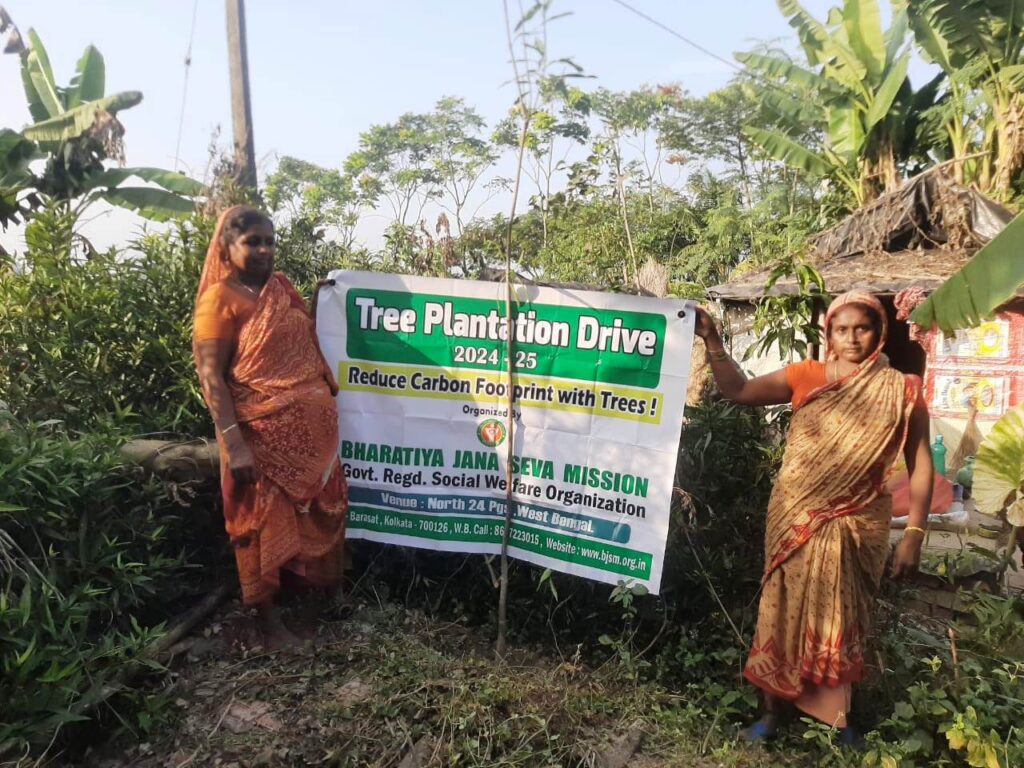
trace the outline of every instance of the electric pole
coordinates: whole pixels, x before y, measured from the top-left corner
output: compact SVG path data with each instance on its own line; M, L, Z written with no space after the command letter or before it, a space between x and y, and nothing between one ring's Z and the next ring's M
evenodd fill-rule
M245 22L244 0L226 0L226 6L229 64L230 74L235 165L238 181L242 186L253 190L257 189L257 179L251 108Z

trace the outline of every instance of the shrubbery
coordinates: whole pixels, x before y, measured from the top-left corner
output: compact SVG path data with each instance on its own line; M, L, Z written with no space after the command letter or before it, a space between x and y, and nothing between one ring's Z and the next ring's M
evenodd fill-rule
M116 439L107 433L75 438L57 423L20 423L7 414L0 423L0 693L4 711L0 721L0 755L29 745L44 746L60 727L96 714L90 707L121 667L158 633L166 611L177 605L191 580L184 578L191 550L197 548L204 532L195 510L183 508L170 486L143 476L141 470L118 456Z

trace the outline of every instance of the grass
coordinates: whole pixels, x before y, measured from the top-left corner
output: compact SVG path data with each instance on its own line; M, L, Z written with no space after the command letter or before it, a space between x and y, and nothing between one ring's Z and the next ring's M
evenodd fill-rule
M398 605L361 606L349 621L309 625L316 638L302 655L265 654L252 644L248 619L237 606L212 624L205 639L165 682L160 695L169 705L144 734L126 728L120 739L87 756L86 763L111 768L122 766L339 766L397 766L415 747L424 759L420 766L516 766L534 768L601 766L618 743L639 732L641 745L629 763L632 768L663 766L759 768L766 765L820 765L814 750L791 740L770 753L735 744L736 724L714 715L698 691L679 692L628 678L610 665L595 671L577 659L555 660L536 648L515 648L504 665L493 661L490 638L459 624L432 620Z

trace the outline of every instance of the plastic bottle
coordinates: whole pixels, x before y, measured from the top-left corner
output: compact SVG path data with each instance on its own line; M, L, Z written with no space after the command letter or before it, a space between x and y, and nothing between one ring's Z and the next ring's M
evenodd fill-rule
M940 434L936 436L931 448L931 452L935 471L940 475L945 476L946 472L946 457L947 449L944 443L943 436Z
M957 483L963 487L963 499L971 499L973 482L973 472L975 457L969 456L966 457L964 466L957 472L956 479Z
M956 481L968 491L971 490L973 478L973 467L975 459L972 455L965 458L964 466L957 472Z

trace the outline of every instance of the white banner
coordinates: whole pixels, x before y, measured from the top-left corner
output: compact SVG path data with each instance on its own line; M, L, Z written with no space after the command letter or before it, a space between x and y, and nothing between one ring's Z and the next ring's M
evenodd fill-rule
M641 583L654 593L659 591L695 317L690 302L517 285L513 321L514 517L509 554L543 567L609 583ZM350 484L349 537L453 552L499 553L507 503L506 469L508 404L505 285L496 283L336 271L318 297L317 326L322 349L339 382L340 452Z

